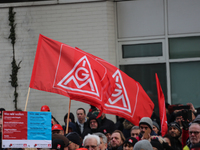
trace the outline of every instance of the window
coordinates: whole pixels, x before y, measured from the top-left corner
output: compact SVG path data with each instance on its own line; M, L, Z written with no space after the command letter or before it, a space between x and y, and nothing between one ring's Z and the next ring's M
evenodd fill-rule
M156 114L159 114L158 105L157 90L155 77L155 73L157 73L161 84L162 89L166 99L167 99L166 73L166 67L165 63L162 63L158 64L148 64L130 65L120 65L120 69L128 75L137 81L141 84L143 88L154 103L155 105L155 110Z
M122 57L125 58L143 57L158 56L162 56L162 44L161 42L159 43L155 43L139 44L134 44L126 45L122 45Z
M200 57L200 37L183 37L181 38L170 38L169 41L169 57L170 59L183 58L187 58Z
M166 100L167 98L167 92L166 71L166 64L164 60L163 47L163 40L149 40L151 41L133 42L134 43L124 42L120 43L121 48L121 52L119 57L121 60L120 69L132 78L137 81L141 84L143 88L154 103L155 107L154 111L158 114L159 114L158 104L157 91L155 76L155 73L157 73L164 93Z

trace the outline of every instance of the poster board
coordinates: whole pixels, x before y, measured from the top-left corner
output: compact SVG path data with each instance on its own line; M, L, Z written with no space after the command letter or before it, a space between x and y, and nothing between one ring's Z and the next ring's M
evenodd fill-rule
M51 137L52 139L51 132L51 112L36 112L16 111L3 111L3 117L2 144L2 148L51 148Z

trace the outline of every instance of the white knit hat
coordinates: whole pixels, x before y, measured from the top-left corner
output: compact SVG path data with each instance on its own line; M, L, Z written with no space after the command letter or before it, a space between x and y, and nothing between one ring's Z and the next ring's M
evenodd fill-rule
M139 125L141 124L145 124L149 126L152 131L153 127L153 123L152 120L148 117L144 117L140 120Z

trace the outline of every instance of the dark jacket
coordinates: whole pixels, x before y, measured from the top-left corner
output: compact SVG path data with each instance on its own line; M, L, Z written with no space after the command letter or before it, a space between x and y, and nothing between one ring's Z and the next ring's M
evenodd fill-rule
M79 125L76 121L76 129L78 134L83 138L84 138L85 134L86 133L90 131L90 129L88 127L88 123L87 120L84 124L84 128L82 134L79 127ZM84 134L83 135L83 133L84 133Z
M171 147L177 150L182 150L182 144L177 137L172 137L173 140L171 142Z
M116 148L112 148L112 147L107 150L123 150L123 145L122 145Z
M105 118L101 120L101 126L107 127L111 133L115 130L115 126L114 122L110 120L105 117Z
M87 122L88 128L89 129L85 130L84 131L82 134L83 137L87 135L88 134L92 134L98 132L99 132L100 123L98 119L97 120L96 115L91 115L88 120ZM97 121L98 126L97 129L91 129L90 126L90 121L93 120L93 119Z

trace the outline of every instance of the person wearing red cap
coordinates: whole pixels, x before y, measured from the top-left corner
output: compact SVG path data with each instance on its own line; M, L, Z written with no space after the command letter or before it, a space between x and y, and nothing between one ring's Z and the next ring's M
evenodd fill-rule
M49 106L45 105L44 104L41 108L41 111L50 112L50 110Z
M61 125L60 124L56 124L52 126L52 134L56 133L62 135L64 135L64 131Z
M61 125L57 124L56 124L52 126L52 144L54 140L57 139L62 140L64 143L64 150L68 150L69 141L67 137L64 136L64 131Z
M49 106L45 105L42 106L40 111L45 112L50 112L50 110ZM51 118L52 124L52 126L56 124L60 124L59 123L53 116L52 114L52 120Z

